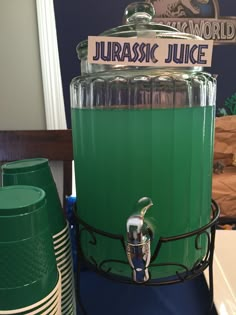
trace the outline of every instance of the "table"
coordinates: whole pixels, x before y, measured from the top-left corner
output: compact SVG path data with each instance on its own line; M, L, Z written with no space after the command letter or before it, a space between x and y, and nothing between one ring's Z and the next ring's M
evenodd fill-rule
M236 315L236 255L235 251L236 235L236 231L227 230L216 230L215 251L213 267L214 277L214 301L217 311L218 315ZM205 276L208 284L208 278L207 271L204 272Z

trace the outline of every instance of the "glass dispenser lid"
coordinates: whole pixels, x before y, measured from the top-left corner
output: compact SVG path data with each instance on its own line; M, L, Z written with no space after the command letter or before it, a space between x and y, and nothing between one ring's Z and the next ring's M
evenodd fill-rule
M134 2L127 6L124 13L123 19L125 24L108 30L98 35L101 36L118 37L131 38L136 38L140 37L147 38L167 38L174 39L199 40L203 40L202 38L197 36L186 33L180 32L175 28L163 24L159 24L151 21L155 15L155 10L152 4L147 2ZM82 60L87 58L88 48L88 40L84 40L77 45L76 49L78 58Z

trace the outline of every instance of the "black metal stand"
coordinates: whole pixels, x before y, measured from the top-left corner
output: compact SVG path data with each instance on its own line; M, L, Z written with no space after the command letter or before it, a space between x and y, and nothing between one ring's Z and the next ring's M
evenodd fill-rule
M97 245L96 235L105 236L103 237L111 238L120 242L125 252L126 249L125 238L121 235L108 233L95 228L89 225L75 214L75 220L78 227L78 232L77 236L78 244L78 255L79 259L78 267L77 292L78 304L83 315L88 315L84 306L81 300L80 275L81 277L81 263L85 264L89 269L111 280L127 284L150 286L160 286L180 283L189 280L193 279L201 274L207 267L209 271L209 282L210 304L210 309L212 309L214 296L213 287L213 262L215 239L216 226L219 218L220 212L219 208L216 202L212 199L212 217L210 222L206 225L198 229L188 233L170 237L160 237L151 259L150 267L176 266L177 270L180 267L184 271L180 273L176 270L176 274L171 278L153 279L150 277L148 281L143 283L137 283L131 279L113 274L111 268L107 269L104 266L108 263L117 263L127 265L129 265L128 261L115 260L109 259L103 261L98 264L92 256L89 262L84 255L80 241L82 233L86 232L90 234L91 238L90 244ZM205 235L207 240L207 248L206 253L203 259L197 260L191 269L181 264L173 262L163 263L154 263L159 253L162 246L167 243L173 242L191 237L195 237L195 249L200 251L199 240L202 235Z

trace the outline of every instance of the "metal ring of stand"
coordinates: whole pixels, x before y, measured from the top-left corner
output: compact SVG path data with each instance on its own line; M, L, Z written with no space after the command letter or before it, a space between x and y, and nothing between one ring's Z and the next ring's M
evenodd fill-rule
M158 279L151 279L151 274L148 281L143 283L137 283L126 277L117 276L111 272L111 268L105 270L104 267L106 263L116 263L129 265L128 261L114 260L108 259L99 263L99 265L91 256L90 258L94 263L89 262L85 257L83 253L80 241L80 235L86 231L91 235L91 239L90 244L96 245L96 234L102 236L116 240L120 242L125 252L126 248L126 243L123 235L113 234L102 231L91 226L79 218L75 210L74 215L76 224L79 228L77 230L78 254L78 270L76 290L78 303L83 315L87 315L86 310L81 300L80 290L81 292L80 283L81 262L91 270L111 280L126 284L150 286L160 286L180 283L189 280L193 279L203 273L203 271L208 267L209 277L210 310L212 309L214 296L213 287L213 261L215 241L215 233L220 214L220 209L216 202L212 199L212 214L211 221L206 225L194 231L170 237L160 237L156 247L152 255L150 267L154 267L173 266L180 267L185 271L180 273L177 271L173 277ZM207 241L207 250L205 255L202 260L197 260L192 269L190 269L181 264L175 263L167 263L155 264L152 262L156 259L161 248L165 243L172 242L190 237L195 237L195 246L196 250L200 249L199 244L199 237L205 234Z

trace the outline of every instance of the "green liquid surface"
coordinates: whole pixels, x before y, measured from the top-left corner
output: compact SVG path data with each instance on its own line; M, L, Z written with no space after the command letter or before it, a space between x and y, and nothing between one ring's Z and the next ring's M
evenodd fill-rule
M153 252L160 236L164 237L177 235L197 229L208 223L210 218L212 166L214 107L199 107L197 108L160 109L107 110L93 109L72 109L72 123L77 195L78 201L78 213L82 220L94 227L109 233L126 235L126 222L128 217L134 213L134 206L139 198L150 197L154 204L145 215L146 219L151 222L154 232L154 239L151 245ZM166 244L161 249L155 263L173 262L186 265L190 267L206 253L206 237L202 236L198 240L202 250L195 250L195 238L187 239ZM91 235L85 232L81 236L82 248L87 257L93 257L98 263L106 259L115 259L127 261L126 255L119 241L113 240L98 236L96 246L91 244ZM112 267L112 272L130 277L130 267L122 264L106 263L106 267ZM177 268L162 267L157 270L153 268L152 277L171 275Z

